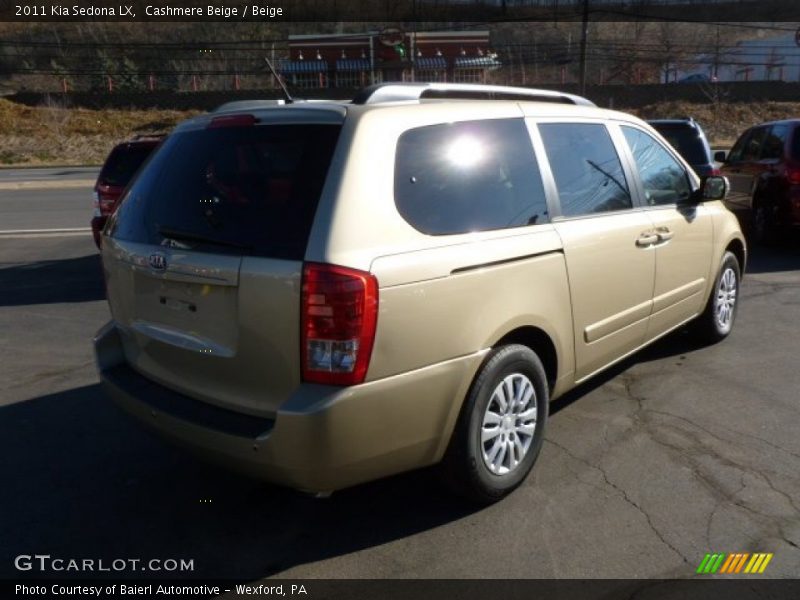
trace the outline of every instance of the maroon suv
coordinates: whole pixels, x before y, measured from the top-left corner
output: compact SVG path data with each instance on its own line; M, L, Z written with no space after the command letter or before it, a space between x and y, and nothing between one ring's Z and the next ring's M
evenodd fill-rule
M102 231L108 218L114 211L123 191L141 166L163 139L164 135L148 135L136 137L129 141L117 145L108 156L100 172L94 188L94 209L91 224L94 241L100 247Z
M721 172L730 179L731 189L727 202L732 210L751 209L751 232L753 241L764 244L774 241L791 230L800 227L800 119L761 123L742 134L727 156L720 152L715 155L715 160L724 161Z

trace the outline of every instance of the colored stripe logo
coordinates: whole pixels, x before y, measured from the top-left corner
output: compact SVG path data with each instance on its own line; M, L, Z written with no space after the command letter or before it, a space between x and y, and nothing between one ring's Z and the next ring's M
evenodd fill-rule
M762 574L773 557L773 553L707 553L698 567L696 573L701 574L737 574L741 573L748 574Z

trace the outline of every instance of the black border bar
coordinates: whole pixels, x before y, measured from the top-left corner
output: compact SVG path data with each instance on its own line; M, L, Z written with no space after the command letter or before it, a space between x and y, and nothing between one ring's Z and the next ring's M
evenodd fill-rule
M584 14L584 1L588 2L589 19L593 21L670 21L708 23L727 22L787 22L800 21L800 3L795 0L484 0L294 0L116 0L0 0L0 21L11 22L175 22L198 21L247 22L340 22L345 21L368 22L446 22L581 21Z
M290 598L314 600L350 600L367 599L396 600L485 600L495 598L506 600L631 600L786 600L800 597L800 579L764 579L758 576L737 576L728 579L712 578L641 580L604 579L600 580L575 579L555 580L400 580L396 579L374 580L331 580L313 579L299 580L271 579L255 582L240 582L232 580L121 580L105 579L83 580L54 580L50 579L4 580L0 586L0 595L3 599L18 598L46 598L54 600L71 598L175 598L200 599L220 597L228 599L249 598ZM158 593L160 585L170 593ZM100 596L90 591L101 589ZM121 593L124 585L129 591Z

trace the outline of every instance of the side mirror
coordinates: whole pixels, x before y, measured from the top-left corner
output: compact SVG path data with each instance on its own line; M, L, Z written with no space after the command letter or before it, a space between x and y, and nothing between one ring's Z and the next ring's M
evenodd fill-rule
M730 189L730 185L728 179L723 176L715 176L703 177L698 194L700 201L705 201L724 200L727 196Z
M718 151L714 153L714 160L721 163L725 162L726 158L726 154L725 151Z

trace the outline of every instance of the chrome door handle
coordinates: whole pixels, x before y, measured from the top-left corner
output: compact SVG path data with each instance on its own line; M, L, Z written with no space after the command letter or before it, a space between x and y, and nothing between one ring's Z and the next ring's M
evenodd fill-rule
M640 236L636 241L636 245L639 247L646 247L651 246L655 244L659 241L659 236L652 232L644 232Z
M665 242L670 240L674 237L674 233L669 228L665 227L660 227L656 229L656 234L660 242Z

